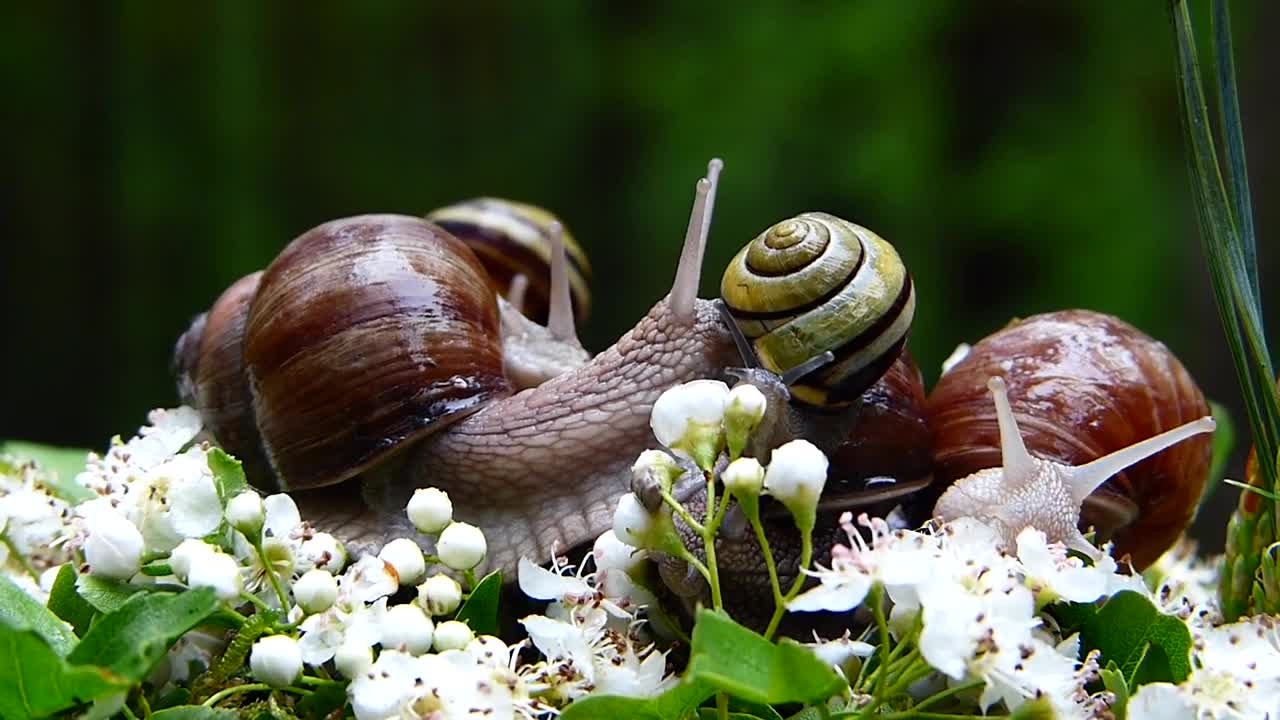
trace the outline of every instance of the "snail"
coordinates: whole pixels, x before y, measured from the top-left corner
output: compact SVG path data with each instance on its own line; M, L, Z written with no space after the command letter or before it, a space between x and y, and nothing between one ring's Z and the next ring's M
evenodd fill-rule
M430 211L425 218L465 243L477 256L485 268L491 287L515 308L534 321L546 325L549 317L551 290L550 269L553 250L552 230L559 222L555 216L543 209L532 205L494 198L478 198ZM591 268L586 254L568 232L562 230L560 236L567 255L568 278L574 315L578 322L584 322L589 318Z
M928 398L929 423L935 435L935 490L946 488L933 513L944 519L968 514L984 518L1006 531L1006 543L1028 524L1079 551L1096 556L1097 552L1080 531L1094 527L1099 541L1114 541L1116 558L1129 557L1134 568L1142 570L1172 545L1192 519L1207 479L1212 449L1210 434L1214 426L1207 401L1188 372L1166 346L1116 318L1082 309L1033 316L1013 323L973 346L967 355L943 375Z
M358 553L393 537L415 535L402 509L416 487L437 486L450 492L457 516L487 531L490 566L512 571L519 557L542 558L590 541L610 526L613 508L630 483L630 465L652 442L648 415L659 394L675 383L716 376L744 363L738 340L752 345L761 365L794 385L816 414L851 403L899 356L914 309L914 290L896 252L871 232L828 215L806 214L773 226L760 236L779 240L766 257L797 246L802 268L840 253L840 271L822 278L834 285L819 287L812 278L775 313L753 303L760 298L745 290L730 297L750 332L729 328L718 303L696 298L720 163L716 159L696 186L694 204L672 290L612 346L591 359L576 355L564 250L551 254L561 271L551 282L549 322L545 329L505 309L475 254L439 225L406 216L365 216L326 223L293 240L258 278L228 292L180 338L174 353L184 397L201 410L217 440L226 427L258 430L260 457L313 523L339 532ZM210 378L240 378L240 404L213 401L227 394L205 386ZM787 334L794 324L825 319L816 346L796 348L808 332ZM522 382L513 377L512 367L544 371ZM240 322L218 318L225 307L244 314ZM526 352L534 361L512 363L513 351ZM887 273L883 279L867 283L864 273ZM244 337L212 337L242 328ZM863 289L846 294L840 282Z

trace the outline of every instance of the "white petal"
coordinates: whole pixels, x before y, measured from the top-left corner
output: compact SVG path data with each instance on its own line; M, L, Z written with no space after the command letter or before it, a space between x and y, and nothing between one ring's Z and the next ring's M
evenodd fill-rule
M523 556L518 563L518 583L522 592L531 598L545 600L557 600L570 595L585 596L594 594L592 588L584 581L577 577L560 575L537 565Z
M268 496L263 501L266 513L264 527L264 536L286 538L302 523L296 503L289 495L280 493Z
M816 611L847 611L861 604L872 585L872 579L867 576L851 572L840 576L822 575L822 584L803 593L787 604L788 610L805 612Z

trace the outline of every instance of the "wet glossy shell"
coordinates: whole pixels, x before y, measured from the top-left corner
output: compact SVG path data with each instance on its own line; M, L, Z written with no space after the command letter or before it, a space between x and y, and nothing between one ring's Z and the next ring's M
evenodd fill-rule
M252 396L242 361L243 338L250 308L263 273L255 272L238 280L222 293L208 312L180 340L177 360L183 403L198 408L205 428L225 450L241 460L248 478L261 487L271 479L270 467L262 451L253 413Z
M549 306L551 249L550 226L558 220L553 214L536 206L495 198L477 198L435 210L425 216L428 220L439 225L461 240L476 253L488 272L495 292L508 297L513 276L524 273L529 283L522 308L525 315L541 324L546 324ZM590 312L590 266L585 253L561 222L563 239L569 262L569 279L576 322L585 322Z
M1115 317L1082 310L1070 310L1031 317L1014 323L975 345L967 357L941 378L929 398L930 425L935 435L936 472L946 484L979 470L1000 465L999 436L994 406L986 382L993 375L1002 376L1027 449L1036 456L1079 465L1210 413L1207 401L1187 371L1165 346ZM1128 553L1139 570L1153 561L1174 542L1193 517L1206 480L1211 454L1211 435L1203 434L1184 441L1114 476L1085 501L1081 527L1095 526L1101 539L1113 538L1117 558Z
M901 353L914 315L915 297L910 276L893 246L869 230L825 213L806 213L772 226L739 252L731 262L722 279L721 295L745 337L752 343L761 366L781 374L828 350L836 356L833 362L813 372L791 387L794 399L817 406L851 403L883 374Z
M424 219L392 215L369 215L328 222L295 239L266 270L250 310L244 346L244 363L254 397L256 418L265 451L284 489L332 485L357 473L403 445L510 391L503 375L496 300L478 260L461 242Z

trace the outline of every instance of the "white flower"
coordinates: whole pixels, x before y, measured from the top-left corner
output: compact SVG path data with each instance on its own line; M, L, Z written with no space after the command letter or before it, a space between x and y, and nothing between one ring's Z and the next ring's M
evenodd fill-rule
M648 553L624 542L619 539L613 530L607 530L599 536L593 545L592 555L597 572L602 573L611 570L619 570L628 574L636 572L644 565L648 558Z
M736 386L729 393L723 421L727 443L731 457L737 457L745 447L747 439L760 423L765 413L767 402L765 396L755 385L744 383Z
M341 590L347 594L351 602L360 603L367 603L392 594L399 588L398 580L392 569L381 559L375 556L365 555L348 568L340 581Z
M425 559L422 551L415 541L407 538L398 538L386 544L378 554L379 558L394 569L400 585L415 585L422 579L425 573Z
M433 488L421 488L415 491L407 505L406 511L411 522L421 533L433 535L439 533L452 522L452 504L448 495L444 491Z
M1249 680L1227 672L1207 668L1194 671L1184 684L1150 683L1139 686L1128 702L1126 716L1132 720L1200 720L1204 718L1280 718L1280 679L1271 677L1260 680Z
M662 444L693 459L704 469L708 469L714 462L724 439L722 423L729 394L728 386L717 380L696 380L667 389L654 403L651 413L650 424L656 438Z
M343 545L331 534L324 532L316 532L302 542L299 551L299 567L322 569L334 574L341 572L347 561L347 554Z
M184 538L201 538L213 533L223 521L222 508L207 460L207 451L203 448L192 448L182 454L172 457L149 471L142 487L135 488L134 501L129 516L138 526L147 540L148 549L164 552L174 547ZM126 501L122 507L131 507Z
M333 657L334 662L336 667L343 677L350 679L354 678L369 670L373 663L372 647L359 642L346 642L339 646Z
M850 513L844 513L839 521L849 541L848 545L837 545L832 548L831 568L805 572L818 578L820 585L807 591L788 604L788 609L794 611L843 611L852 609L862 603L873 584L878 582L886 587L892 597L905 608L916 607L914 587L930 578L939 553L939 543L935 537L910 531L891 531L884 520L868 518L865 513L859 516L859 523L870 530L873 539L868 544L852 523Z
M760 495L764 486L765 470L756 459L747 457L740 457L729 464L721 474L721 478L727 490L736 497L754 497Z
M218 599L223 600L237 600L243 588L243 582L240 573L240 567L234 558L222 552L212 552L207 555L201 556L190 566L188 574L188 583L191 588L209 587L213 588Z
M669 453L661 450L648 449L640 453L632 467L633 487L670 489L675 480L683 474L684 470Z
M800 439L791 441L773 450L765 476L764 485L769 494L784 504L792 514L803 531L812 529L818 500L824 488L828 469L828 459L819 449L807 440Z
M432 718L497 718L512 717L516 709L515 691L522 689L519 679L509 673L480 662L465 651L455 650L415 657L392 650L384 650L375 663L348 686L348 695L357 720L384 720L389 717Z
M301 672L303 663L301 651L296 640L286 635L272 635L259 639L254 643L250 658L250 669L255 678L274 687L284 687L292 684Z
M406 653L385 649L369 669L354 679L348 686L348 695L357 720L381 720L398 715L401 707L409 698L419 677L419 667L414 657Z
M120 580L127 580L139 572L144 546L144 540L140 531L133 523L108 506L97 506L92 510L88 508L99 501L82 504L80 512L90 511L84 517L88 535L84 545L85 560L89 565L90 573Z
M200 563L206 555L219 551L216 547L202 540L196 539L185 539L170 553L169 564L175 576L181 581L186 582L191 568L194 564Z
M319 569L313 569L306 572L293 583L292 588L294 597L297 603L306 613L311 614L322 612L332 606L338 595L338 583L336 578L329 572Z
M418 586L418 602L428 613L434 616L447 615L458 608L462 599L462 589L457 581L445 574L439 573L430 577L422 584Z
M620 498L614 512L612 529L614 534L621 542L635 547L649 549L659 549L662 544L661 536L664 529L659 513L650 512L633 493L627 493Z
M565 618L559 619L542 616L528 616L521 621L535 646L549 661L535 670L537 683L549 685L548 695L566 701L582 696L592 689L603 693L645 697L658 694L675 682L675 678L665 678L665 655L648 648L637 650L632 638L612 628L609 614L601 607L580 605L569 607Z
M1233 623L1212 628L1193 627L1193 653L1199 667L1232 673L1240 678L1255 679L1266 677L1280 677L1280 637L1276 619L1266 615L1258 615Z
M1066 546L1062 542L1048 543L1045 533L1033 527L1027 527L1019 533L1016 540L1018 557L1026 573L1026 582L1036 595L1038 605L1043 606L1059 600L1081 603L1097 600L1106 591L1108 584L1107 574L1101 566L1087 566L1077 557L1069 556Z
M415 655L427 652L431 649L434 630L434 624L421 608L413 604L402 604L389 607L383 620L382 633L382 642L385 647L401 650Z
M261 496L253 490L244 490L229 500L226 507L225 516L228 523L252 542L256 543L260 538L265 520L265 507Z
M437 555L443 564L455 570L464 570L473 568L483 560L487 550L486 541L481 529L466 523L453 522L443 530L437 542L436 549Z
M876 651L875 646L865 642L852 640L847 629L844 636L830 641L820 641L807 645L821 660L843 672L848 668L853 660L869 657Z
M441 652L448 650L461 650L467 647L475 637L474 632L465 623L454 620L450 620L442 623L436 627L434 635L433 644L436 651Z
M46 546L56 538L66 533L67 522L71 515L71 510L65 502L49 494L42 485L37 485L35 468L24 468L18 483L0 483L0 531L17 552L29 558L39 547Z
M264 516L264 524L263 531L264 537L272 537L284 539L290 538L302 524L301 518L296 503L290 495L278 493L263 498Z
M518 563L518 584L522 592L531 598L545 600L558 600L564 598L585 598L594 597L595 589L582 578L572 575L564 575L538 566L523 556Z
M1153 599L1163 612L1177 615L1190 622L1203 624L1221 621L1217 598L1217 590L1219 569L1223 561L1221 557L1209 559L1198 557L1196 543L1184 536L1144 572L1144 576L1150 579L1155 588Z
M371 648L373 642L363 642L364 638L346 639L348 626L352 623L353 615L336 606L331 606L327 610L306 617L299 625L302 635L299 642L304 662L310 666L319 666L334 657L339 648L347 644L361 645L367 649ZM365 611L362 605L356 612Z

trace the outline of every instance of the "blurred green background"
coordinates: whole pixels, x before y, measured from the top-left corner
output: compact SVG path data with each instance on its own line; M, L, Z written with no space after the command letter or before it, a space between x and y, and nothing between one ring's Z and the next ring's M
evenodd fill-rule
M1200 256L1182 150L1171 39L1163 3L886 2L737 3L588 3L36 3L12 7L0 27L4 178L0 198L3 232L0 436L93 447L142 423L147 409L177 402L168 368L172 340L235 278L265 265L290 238L327 219L371 211L418 213L470 196L492 194L542 204L561 215L595 263L596 311L583 336L589 349L603 349L667 290L697 179L712 155L726 160L702 288L711 296L728 257L769 224L803 210L825 210L869 226L898 246L918 284L918 316L910 345L931 383L955 343L979 339L1012 317L1078 305L1117 314L1171 345L1211 395L1242 412ZM1243 99L1260 236L1278 219L1271 202L1280 155L1273 75L1280 53L1254 40L1254 30L1280 21L1275 3L1240 2L1236 7ZM1210 545L1220 540L1221 512L1202 517ZM1215 503L1228 508L1235 492L1222 491Z

